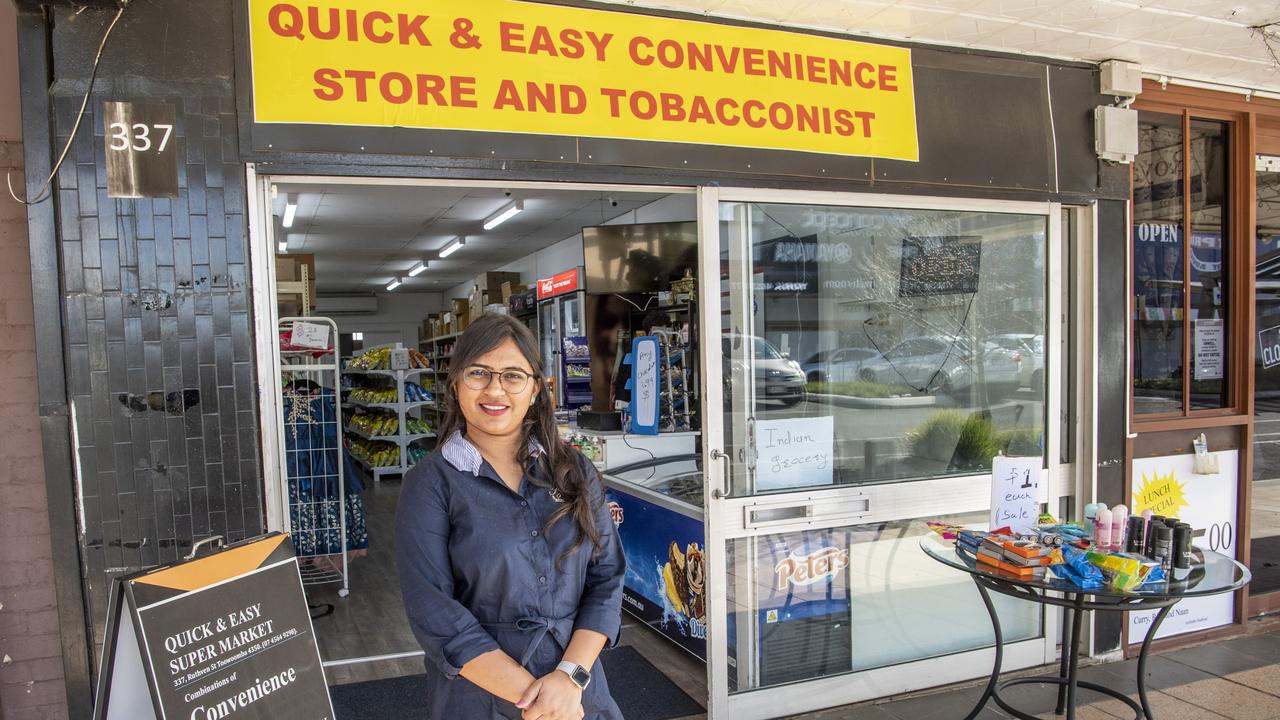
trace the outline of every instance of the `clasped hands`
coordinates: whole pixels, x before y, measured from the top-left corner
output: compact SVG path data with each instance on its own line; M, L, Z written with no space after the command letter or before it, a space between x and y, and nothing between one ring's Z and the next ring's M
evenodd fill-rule
M515 705L522 710L522 720L581 720L585 717L582 702L583 691L562 671L556 670L532 682Z

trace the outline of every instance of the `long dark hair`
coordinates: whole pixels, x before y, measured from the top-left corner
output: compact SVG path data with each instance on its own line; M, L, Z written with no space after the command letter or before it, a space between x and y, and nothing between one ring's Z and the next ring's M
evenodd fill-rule
M466 435L467 424L458 402L455 389L464 370L477 362L479 358L509 340L513 341L533 370L533 381L539 383L539 389L524 419L517 459L522 467L527 467L532 459L529 448L530 440L536 440L544 450L549 465L551 486L564 501L547 521L548 528L566 516L571 516L577 527L577 539L567 555L577 550L586 540L590 540L594 553L600 550L600 529L596 527L592 497L588 482L574 450L560 441L551 396L551 388L547 386L537 338L524 324L507 315L485 314L469 325L456 342L444 388L445 413L438 430L438 437L447 439L456 431Z

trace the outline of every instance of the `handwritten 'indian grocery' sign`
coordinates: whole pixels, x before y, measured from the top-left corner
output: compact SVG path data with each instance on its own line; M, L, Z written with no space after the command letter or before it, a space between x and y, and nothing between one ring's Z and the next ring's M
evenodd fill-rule
M255 120L259 123L289 123L491 131L709 144L917 160L918 148L910 49L789 32L619 12L503 0L475 0L465 3L424 3L413 0L316 2L249 0Z

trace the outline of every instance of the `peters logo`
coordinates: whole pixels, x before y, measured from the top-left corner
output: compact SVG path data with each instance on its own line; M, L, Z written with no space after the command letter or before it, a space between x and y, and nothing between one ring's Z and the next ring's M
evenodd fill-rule
M615 526L620 526L624 521L624 509L615 501L609 501L607 506L609 510L612 519Z
M834 579L840 571L849 566L849 551L832 547L826 547L803 556L791 556L779 562L775 568L777 590L787 590L789 585L806 586L828 579Z

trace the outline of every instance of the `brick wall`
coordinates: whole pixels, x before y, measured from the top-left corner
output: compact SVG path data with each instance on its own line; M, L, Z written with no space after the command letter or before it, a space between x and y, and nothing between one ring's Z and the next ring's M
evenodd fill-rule
M35 379L36 365L26 210L10 199L5 191L0 196L0 410L5 429L0 434L0 606L0 720L67 718L66 701L55 594ZM22 166L22 144L0 140L0 174ZM21 189L21 174L15 174L15 185Z

